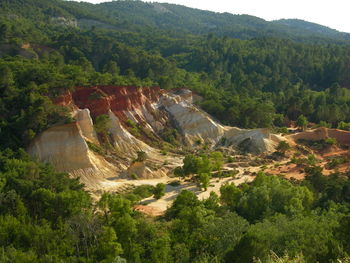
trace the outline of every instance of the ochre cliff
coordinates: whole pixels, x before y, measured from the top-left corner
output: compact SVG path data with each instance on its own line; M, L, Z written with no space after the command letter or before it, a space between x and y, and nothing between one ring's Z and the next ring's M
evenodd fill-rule
M176 128L182 136L182 143L188 147L197 145L199 140L214 148L218 145L236 147L245 142L247 150L256 153L273 151L275 147L282 138L263 129L247 130L224 126L217 122L212 117L195 106L192 102L192 94L190 90L180 89L169 92L156 87L150 88L103 86L96 87L77 87L74 92L69 92L55 99L55 103L69 108L76 122L71 124L54 127L44 132L34 140L28 150L30 154L43 161L52 163L60 171L66 171L76 176L80 176L85 184L92 187L96 184L103 183L106 178L125 177L135 174L140 177L149 178L165 175L176 166L181 164L182 156L169 155L165 156L161 154L159 150L149 144L151 140L161 140L160 133L166 128ZM89 145L100 147L100 141L94 129L93 121L101 114L107 114L111 121L108 139L113 148L113 156L103 156L89 149ZM141 163L133 163L138 151L144 151L148 156L147 162ZM130 127L130 123L142 128L142 133L134 133ZM147 141L144 135L152 139Z
M106 176L116 173L117 169L102 158L94 154L89 148L86 142L87 137L84 137L81 127L79 126L79 122L74 123L53 127L44 132L36 138L34 140L28 149L28 153L32 156L44 162L50 163L55 167L57 171L68 172L75 176L80 177L82 182L89 188L96 188Z

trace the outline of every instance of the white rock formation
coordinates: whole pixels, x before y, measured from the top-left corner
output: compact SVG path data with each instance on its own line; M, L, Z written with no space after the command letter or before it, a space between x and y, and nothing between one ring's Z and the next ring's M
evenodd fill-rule
M52 127L41 134L36 138L34 140L27 150L29 154L40 161L49 163L53 165L57 171L68 172L74 176L80 177L82 182L89 188L95 188L106 177L115 176L117 169L110 164L101 157L96 155L91 151L89 149L82 131L78 123L74 123Z
M112 122L112 127L111 125L110 131L113 137L114 145L116 150L121 153L124 157L135 157L137 151L141 151L141 150L147 153L153 152L156 150L151 147L135 137L126 130L122 125L119 119L115 115L112 111L109 111L109 116Z
M224 127L218 123L213 120L209 115L200 110L191 103L188 102L188 99L184 100L178 95L167 94L162 97L161 102L170 115L173 119L176 124L181 131L187 144L194 145L197 140L204 141L211 144L216 144L224 134Z
M245 147L247 151L254 153L270 152L274 151L280 141L285 139L281 136L270 133L269 129L242 129L231 127L226 127L226 131L223 137L226 145L231 144L237 146L241 144L246 144L242 146Z
M76 119L80 129L84 137L92 142L96 144L99 144L98 140L97 135L93 127L93 122L91 118L89 109L85 109L81 110L77 110L75 115L75 119Z
M199 109L192 104L192 100L187 93L186 96L174 94L164 94L161 100L162 104L171 116L182 133L187 143L193 145L199 140L203 141L213 146L214 146L224 139L225 143L236 146L246 142L247 150L254 153L270 152L273 151L280 141L285 139L281 136L272 134L266 129L254 129L250 130L246 129L241 129L222 125L213 119L210 115Z
M166 172L162 169L154 170L150 169L147 165L146 162L133 162L127 170L127 175L128 177L132 177L134 174L140 179L146 179L157 178L161 177L166 176Z
M95 168L88 155L89 150L87 145L77 123L62 125L50 128L38 136L33 142L29 148L28 153L42 161L51 163L61 171L70 171L78 169Z

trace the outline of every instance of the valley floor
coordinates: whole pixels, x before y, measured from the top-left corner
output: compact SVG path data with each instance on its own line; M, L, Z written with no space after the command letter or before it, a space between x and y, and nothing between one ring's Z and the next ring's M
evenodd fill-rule
M177 178L164 177L155 179L143 179L139 180L119 179L107 181L103 182L103 191L116 192L123 192L134 187L142 185L156 185L159 183L166 184L165 195L159 199L155 199L154 197L145 198L134 208L137 210L149 215L155 216L162 215L171 205L179 193L183 190L188 190L194 192L198 197L201 200L208 198L211 192L220 193L220 187L225 184L230 183L234 183L235 185L239 185L243 183L254 181L255 176L251 175L259 171L261 167L247 167L243 168L241 167L236 169L240 172L236 176L232 177L216 178L212 178L210 181L210 185L206 191L200 189L197 184L188 180L181 180L181 184L177 186L168 185L171 182L177 180ZM230 169L230 167L224 167L224 169Z

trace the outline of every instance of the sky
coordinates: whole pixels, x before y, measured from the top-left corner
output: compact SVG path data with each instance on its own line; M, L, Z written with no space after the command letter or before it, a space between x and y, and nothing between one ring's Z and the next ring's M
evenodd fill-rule
M157 0L157 2L164 2L184 5L190 7L218 12L226 12L234 14L246 14L259 17L269 21L284 18L296 18L324 25L337 30L350 33L350 0L210 0ZM84 0L85 2L96 3L107 2L107 0Z

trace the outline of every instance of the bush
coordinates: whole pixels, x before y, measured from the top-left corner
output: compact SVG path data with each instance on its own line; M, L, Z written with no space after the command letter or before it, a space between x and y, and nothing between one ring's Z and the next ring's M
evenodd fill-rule
M92 150L92 151L101 155L105 155L105 152L103 148L98 145L95 144L89 141L86 141L87 144L90 150Z
M104 114L97 116L95 120L94 127L95 131L100 134L105 135L107 135L108 131L108 130L111 126L111 120L109 116L105 114Z
M129 119L126 121L126 125L130 128L130 132L134 135L136 136L140 136L141 129L140 128L135 122Z
M184 171L182 167L176 167L174 170L174 175L178 177L184 177L185 176Z
M320 123L314 127L316 128L320 127L331 128L331 124L324 121L320 121Z
M326 144L329 145L336 145L337 144L337 140L334 138L326 138L325 141Z
M137 174L135 173L134 173L130 175L131 179L134 179L135 180L139 178Z
M155 199L159 199L163 196L165 195L165 184L161 183L158 183L155 187L153 191L153 194Z
M343 121L339 122L339 123L337 127L339 129L349 131L350 129L350 123L347 123Z
M98 100L107 96L106 94L99 92L96 91L96 92L91 93L88 98L90 100Z
M155 187L151 185L139 185L141 186L137 186L133 191L133 194L137 195L142 199L152 196L154 191Z
M347 157L336 157L332 159L331 158L330 162L327 163L326 168L329 169L333 169L340 165L345 163L349 161Z
M289 144L285 141L281 141L281 143L280 141L276 149L277 151L283 154L291 148Z
M139 162L144 162L148 157L146 152L142 151L138 151L137 154L137 156L136 161Z
M177 180L175 181L173 181L167 184L171 185L170 186L176 187L181 185L181 182Z
M279 128L275 128L275 132L277 133L288 134L289 132L288 133L288 128L286 127L277 127Z
M227 158L227 162L230 163L235 162L235 157L231 156L228 156Z
M203 143L201 139L196 139L195 141L195 145L199 146L200 145Z

